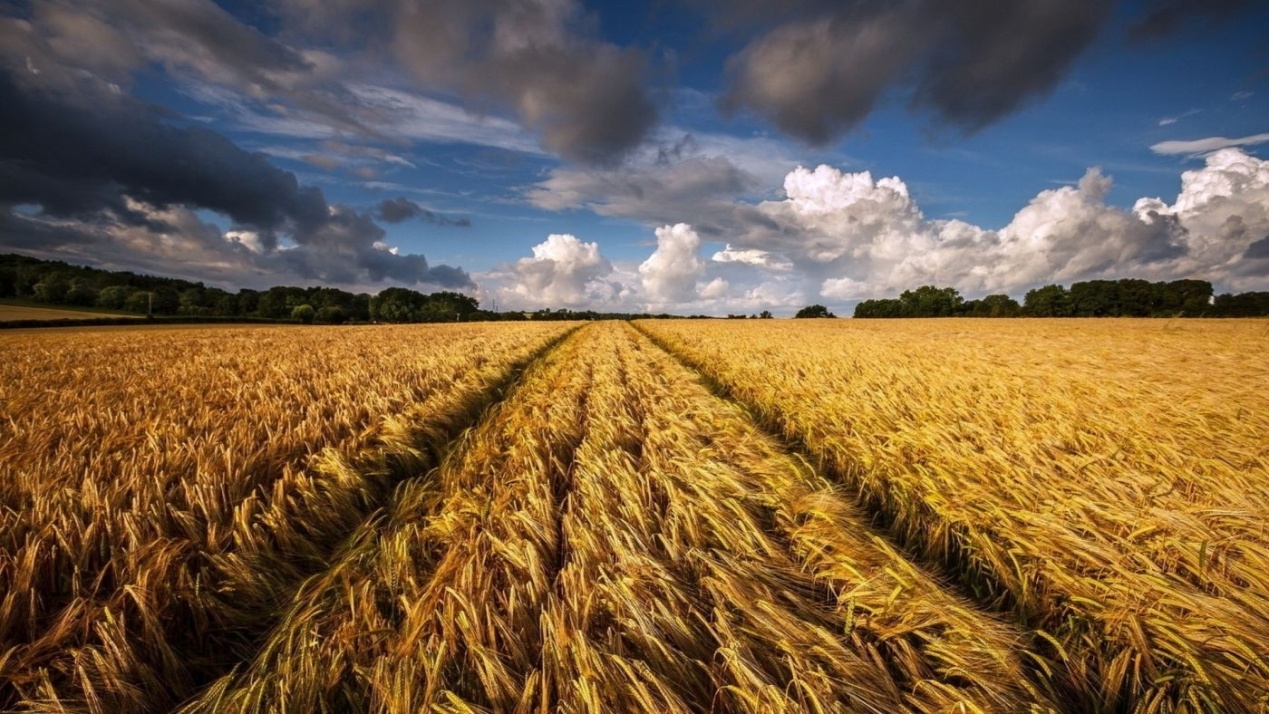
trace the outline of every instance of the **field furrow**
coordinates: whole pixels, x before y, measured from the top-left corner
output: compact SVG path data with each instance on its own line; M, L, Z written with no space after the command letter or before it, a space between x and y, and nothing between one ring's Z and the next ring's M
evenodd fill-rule
M904 544L962 574L965 586L987 605L1011 608L1036 635L1026 652L1036 673L1046 674L1069 707L1079 711L1265 712L1269 705L1269 491L1269 377L1263 358L1269 347L1263 323L1059 322L1010 321L1005 324L950 320L858 323L796 321L770 325L641 321L638 326L852 489Z
M518 370L568 329L556 324L335 330L217 328L11 335L0 337L0 624L0 710L146 712L172 706L255 650L256 638L277 622L280 609L305 577L326 567L333 551L382 502L397 479L431 469L461 429L475 420Z
M255 659L187 705L184 712L264 712L279 705L302 711L557 711L562 712L671 711L1044 711L1051 705L1027 679L1015 650L1023 635L950 594L879 539L840 492L752 425L743 411L709 394L694 375L625 324L604 323L583 328L529 369L512 394L459 442L435 474L402 482L381 518L366 523L331 569L309 581Z

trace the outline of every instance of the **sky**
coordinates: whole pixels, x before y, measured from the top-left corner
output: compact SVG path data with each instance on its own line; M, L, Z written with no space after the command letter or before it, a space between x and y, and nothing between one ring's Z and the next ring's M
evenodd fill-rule
M374 293L388 286L463 291L500 310L555 308L719 314L768 310L783 316L814 302L846 314L862 299L888 297L925 284L955 287L968 298L1090 279L1207 279L1222 293L1269 289L1269 159L1269 2L1241 0L668 0L593 2L570 0L33 0L0 2L0 251L185 278L228 289L321 284Z

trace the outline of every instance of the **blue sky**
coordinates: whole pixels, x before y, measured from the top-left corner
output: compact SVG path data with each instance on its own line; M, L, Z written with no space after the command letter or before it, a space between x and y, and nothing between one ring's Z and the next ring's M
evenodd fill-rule
M461 289L505 307L581 307L715 313L766 309L785 314L814 301L839 308L930 282L954 285L969 297L1099 277L1205 278L1224 291L1269 290L1269 267L1257 242L1269 239L1269 88L1269 5L1229 0L1211 3L971 0L952 9L935 2L578 2L571 0L437 2L306 0L248 3L37 0L2 6L4 90L16 98L0 163L1 248L76 262L197 278L226 287L324 283L371 291L392 285Z

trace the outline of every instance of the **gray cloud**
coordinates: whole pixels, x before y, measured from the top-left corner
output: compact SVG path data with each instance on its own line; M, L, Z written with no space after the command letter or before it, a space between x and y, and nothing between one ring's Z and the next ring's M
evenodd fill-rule
M1249 244L1242 257L1245 260L1262 260L1269 259L1269 235Z
M1172 33L1187 25L1206 24L1226 19L1252 4L1250 0L1154 0L1146 15L1133 23L1129 28L1129 38L1139 41L1162 37Z
M393 199L385 199L378 204L376 211L380 220L394 224L417 218L425 222L437 225L459 227L471 227L471 221L464 217L454 218L431 211L404 197L400 197Z
M781 130L814 144L822 144L856 126L870 113L887 87L912 60L923 40L929 26L915 22L910 8L900 7L875 13L847 12L814 20L789 22L758 39L727 63L731 86L722 103L728 111L751 108L771 119Z
M369 216L344 206L328 204L319 188L301 185L293 174L273 166L263 154L245 152L223 136L202 128L184 126L99 82L81 81L78 94L68 96L66 87L47 88L19 84L9 71L0 69L0 95L7 97L0 110L0 213L6 214L2 241L8 245L54 252L71 246L116 260L127 260L129 251L150 256L163 255L173 266L186 259L215 263L211 255L247 270L275 270L287 275L341 283L392 281L410 283L441 282L448 286L471 286L467 274L440 266L432 269L422 256L398 255L381 244L385 233ZM208 209L227 216L240 229L251 233L253 250L191 216L190 208ZM38 214L14 212L22 205L38 207ZM281 247L279 237L288 237L294 246Z
M692 216L695 229L704 235L721 235L736 227L734 198L756 188L756 178L722 156L701 157L697 155L668 165L632 166L608 170L561 168L552 171L551 176L529 191L528 198L531 203L546 210L589 209L601 215L636 219L646 223L660 224L681 222L684 216Z
M971 0L953 3L921 0L905 3L851 2L826 4L801 2L791 11L775 2L767 4L770 16L786 21L759 37L728 62L730 89L724 100L724 108L753 110L773 121L781 130L814 144L822 144L858 125L893 88L911 85L912 106L929 111L940 121L973 132L1011 113L1029 101L1051 92L1076 57L1092 42L1109 16L1110 4L1096 0ZM749 13L763 3L753 0Z
M615 47L596 38L596 20L575 0L524 2L513 0L446 0L422 3L406 0L281 0L279 7L293 37L320 37L368 55L392 59L408 70L423 88L457 93L474 110L509 109L540 135L544 146L571 159L593 164L613 162L641 143L658 118L656 109L644 88L648 62L640 51Z
M33 0L27 18L2 18L7 54L40 72L25 78L34 84L73 86L84 72L127 88L133 72L148 64L161 66L199 97L225 100L224 108L259 129L286 133L288 126L309 134L333 131L366 138L385 139L400 114L359 93L367 69L415 81L411 90L444 93L460 100L469 117L463 123L446 116L448 129L477 130L476 115L513 113L551 150L584 163L612 163L641 142L658 118L656 108L645 90L647 60L639 50L619 48L596 38L596 22L576 0L450 0L422 3L405 0L279 0L271 10L282 27L276 37L264 34L208 0ZM406 92L399 95L447 106ZM484 133L509 131L499 124Z
M1111 5L1103 0L975 0L971 2L933 3L929 6L941 14L927 19L949 29L947 34L932 40L928 63L923 67L913 102L933 111L938 117L966 130L975 131L1017 110L1029 101L1049 93L1055 88L1077 56L1094 41L1103 23L1109 18Z

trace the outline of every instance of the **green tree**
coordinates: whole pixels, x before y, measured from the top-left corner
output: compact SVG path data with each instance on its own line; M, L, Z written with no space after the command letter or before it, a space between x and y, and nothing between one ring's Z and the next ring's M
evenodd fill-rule
M1027 292L1024 298L1023 311L1025 315L1039 317L1065 317L1070 316L1070 309L1068 301L1068 293L1062 285L1048 285Z
M398 323L416 322L420 320L423 306L426 301L426 297L415 291L404 288L394 287L385 289L371 299L369 308L370 318L379 322Z
M81 306L92 306L96 304L98 292L86 279L78 278L73 280L64 297L64 302L67 304Z
M64 302L67 293L70 289L70 282L63 273L49 273L32 287L34 298L40 302L55 304L60 304Z
M963 302L963 298L954 287L939 288L931 285L926 285L910 291L904 291L899 298L903 305L905 316L914 317L948 317L957 314Z
M315 319L316 323L327 324L342 324L348 319L343 308L333 305L328 305L318 310Z
M795 318L835 318L836 316L832 313L823 305L816 304L802 308L795 314Z
M130 286L122 285L111 285L102 289L98 294L96 304L100 307L110 309L124 309L129 298L134 291Z
M291 317L292 320L306 324L312 324L316 316L317 312L311 305L306 304L302 304L292 308Z
M862 301L856 305L853 315L857 318L896 318L904 316L904 306L901 300L895 299L870 299Z
M148 314L152 293L148 291L143 291L139 290L132 293L125 299L123 309L132 312L142 314Z
M759 319L773 319L773 314L768 310L763 310L759 315Z
M1001 294L992 294L981 299L966 302L962 307L962 314L973 317L1015 317L1021 314L1021 307L1017 301L1007 295Z

